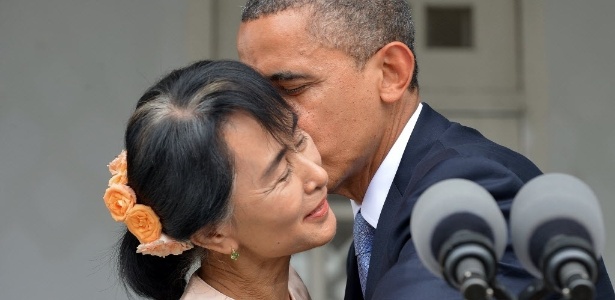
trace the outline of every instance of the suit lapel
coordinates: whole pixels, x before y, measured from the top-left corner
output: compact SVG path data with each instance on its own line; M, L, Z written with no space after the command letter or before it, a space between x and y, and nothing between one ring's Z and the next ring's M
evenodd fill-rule
M416 167L425 157L438 139L442 134L451 124L447 119L435 111L427 104L423 102L423 108L412 133L401 160L393 182L400 190L403 195L411 179L415 172Z
M391 236L391 230L394 228L391 216L394 216L400 205L401 204L402 196L398 189L392 186L389 192L379 219L377 228L372 247L372 249L366 287L366 295L365 299L371 299L371 295L373 294L375 285L378 281L374 280L370 280L370 278L380 278L383 272L385 267L390 265L389 256L386 252L386 245Z
M415 171L415 168L429 151L439 136L450 126L450 122L432 109L424 102L423 108L406 147L384 205L379 219L372 249L368 274L365 299L371 299L378 281L395 262L398 255L387 245L395 239L405 240L404 234L410 238L409 223L401 224L403 232L397 232L400 228L398 213L402 213L401 220L408 219L411 212L399 212L400 208L409 183Z

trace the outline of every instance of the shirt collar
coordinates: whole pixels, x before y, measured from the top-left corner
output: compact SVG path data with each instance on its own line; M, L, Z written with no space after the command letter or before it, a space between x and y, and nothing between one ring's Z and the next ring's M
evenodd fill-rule
M418 107L404 127L400 135L397 139L374 175L369 184L362 205L358 205L354 200L350 201L355 216L359 209L361 209L361 213L365 220L372 226L376 228L385 201L406 147L410 138L411 134L414 129L423 106L420 102Z

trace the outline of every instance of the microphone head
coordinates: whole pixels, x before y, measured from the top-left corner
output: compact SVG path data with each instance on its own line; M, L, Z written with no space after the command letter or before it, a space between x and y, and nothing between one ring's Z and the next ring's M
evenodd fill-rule
M595 195L588 185L573 176L559 173L552 173L539 176L531 180L520 189L513 202L510 215L511 237L515 253L523 266L533 275L538 278L543 278L538 258L542 255L549 240L554 237L565 235L584 240L591 245L594 256L599 257L605 245L605 230L600 205Z
M411 216L410 227L412 239L419 257L427 269L438 277L443 278L442 267L439 262L438 254L439 250L433 248L443 234L446 235L457 229L469 228L471 230L478 229L478 233L491 240L497 260L501 258L506 247L507 233L506 223L502 213L495 201L486 189L471 181L464 179L448 179L437 183L428 188L418 199Z

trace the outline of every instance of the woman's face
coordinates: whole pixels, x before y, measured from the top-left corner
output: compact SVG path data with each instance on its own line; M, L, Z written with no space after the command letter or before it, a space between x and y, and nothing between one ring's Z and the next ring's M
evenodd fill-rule
M233 216L233 234L239 244L238 252L242 255L253 254L258 257L267 258L286 256L325 244L333 238L336 228L336 219L327 202L327 187L328 175L321 166L321 157L310 137L303 131L297 130L294 143L287 147L275 140L255 119L244 113L236 113L231 118L224 132L225 139L234 156L235 176L232 198L234 207Z

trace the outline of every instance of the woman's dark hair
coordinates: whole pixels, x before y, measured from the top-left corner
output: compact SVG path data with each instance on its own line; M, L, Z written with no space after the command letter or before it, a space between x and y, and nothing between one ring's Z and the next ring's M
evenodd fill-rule
M187 240L200 229L209 226L213 228L229 219L232 209L230 199L234 176L233 152L228 149L223 136L223 129L230 116L237 112L244 112L250 115L279 141L287 145L292 139L297 121L296 115L268 81L250 67L235 61L201 61L184 68L173 71L145 92L138 102L136 109L128 123L125 136L125 145L127 152L128 184L136 193L138 203L150 206L160 218L164 233L178 240ZM139 295L155 299L179 299L185 289L187 273L196 258L194 249L179 255L171 255L163 258L135 253L139 241L127 230L121 241L118 258L120 275L125 285Z

